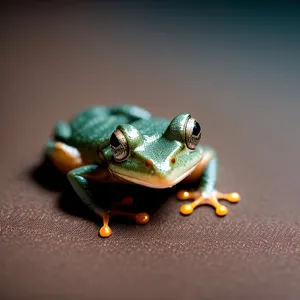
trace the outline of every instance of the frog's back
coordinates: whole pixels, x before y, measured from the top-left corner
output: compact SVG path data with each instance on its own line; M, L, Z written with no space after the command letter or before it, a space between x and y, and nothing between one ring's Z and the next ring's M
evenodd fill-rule
M138 130L141 135L146 136L152 136L156 135L159 136L163 134L169 125L170 121L166 119L162 119L154 118L156 119L146 120L139 120L132 123L133 126Z
M107 108L100 106L90 108L80 113L69 123L70 129L70 135L66 142L70 145L81 148L89 147L96 143L105 147L108 145L110 137L112 133L119 124L129 123L142 119L148 119L151 117L150 113L139 107L126 105Z

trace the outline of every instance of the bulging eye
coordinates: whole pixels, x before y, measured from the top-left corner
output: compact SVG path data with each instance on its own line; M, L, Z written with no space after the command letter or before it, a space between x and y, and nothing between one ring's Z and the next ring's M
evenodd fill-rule
M187 120L185 138L187 147L191 150L194 150L198 145L200 141L201 137L201 127L199 123L194 119L190 117L188 121Z
M117 129L112 134L110 138L110 147L114 157L117 162L119 162L123 161L127 159L129 155L129 149L127 141L124 135L121 130Z

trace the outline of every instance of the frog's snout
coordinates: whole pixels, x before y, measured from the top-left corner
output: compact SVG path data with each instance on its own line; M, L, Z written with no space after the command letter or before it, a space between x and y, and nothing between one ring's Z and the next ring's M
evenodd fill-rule
M161 179L164 179L170 176L173 172L176 166L176 159L173 157L170 158L170 159L162 163L154 162L151 160L150 159L145 161L144 163L145 167L151 171L152 176L154 176Z

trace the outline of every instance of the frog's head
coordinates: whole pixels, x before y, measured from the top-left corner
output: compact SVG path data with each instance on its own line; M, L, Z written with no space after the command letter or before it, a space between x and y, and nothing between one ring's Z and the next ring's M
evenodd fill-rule
M201 138L201 128L198 122L188 114L181 114L173 119L165 131L160 133L153 132L152 136L146 135L141 135L139 131L133 126L128 124L120 125L113 133L110 139L110 148L112 159L110 160L109 169L115 176L123 180L142 185L155 188L164 188L173 186L182 180L194 170L202 157L202 148L198 146Z

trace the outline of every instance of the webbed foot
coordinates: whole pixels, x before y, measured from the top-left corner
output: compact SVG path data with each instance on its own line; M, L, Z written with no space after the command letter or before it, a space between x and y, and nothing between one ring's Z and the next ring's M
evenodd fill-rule
M219 203L219 200L226 200L230 202L235 203L240 201L240 195L237 193L222 193L216 190L210 193L207 193L199 191L190 192L186 190L182 190L177 193L177 197L181 200L189 200L194 199L194 201L188 204L181 205L180 211L182 214L187 215L191 214L195 208L201 205L206 204L213 206L217 215L220 216L225 216L228 212L227 207Z
M122 201L114 205L112 210L111 211L111 216L125 216L135 220L137 224L145 224L149 222L150 218L150 216L146 213L145 212L134 214L136 213L130 213L120 210L119 207L124 206L129 206L133 204L133 200L131 197L127 197L120 200Z
M118 209L119 207L124 206L128 206L133 204L133 199L130 197L126 197L121 201L113 206L109 213L99 214L102 217L103 221L103 225L100 229L98 234L102 237L107 237L111 236L112 232L112 231L108 224L109 223L109 219L110 217L119 216L125 216L130 218L136 221L137 224L141 224L143 225L149 222L150 218L148 214L144 212L140 213L131 213Z

